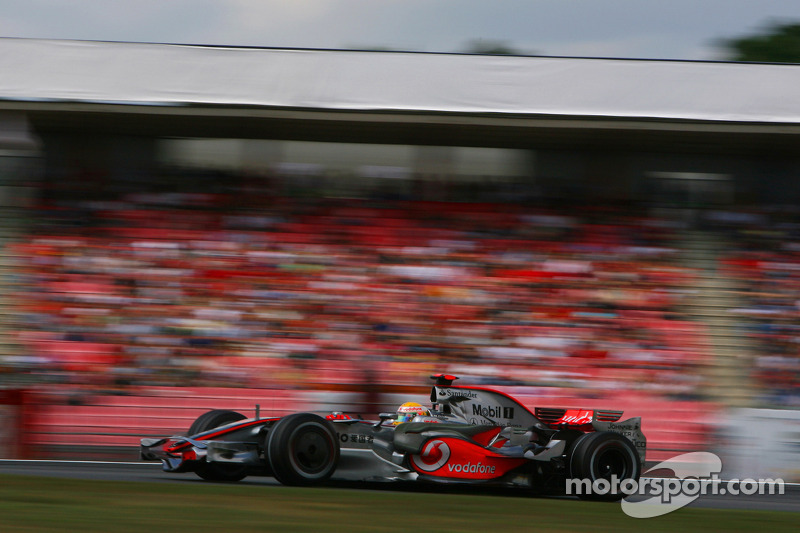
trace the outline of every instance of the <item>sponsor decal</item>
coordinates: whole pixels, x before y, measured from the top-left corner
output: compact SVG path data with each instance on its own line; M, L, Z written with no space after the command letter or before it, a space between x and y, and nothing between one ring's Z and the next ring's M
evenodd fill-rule
M528 462L528 459L500 455L489 451L478 445L459 439L441 438L443 439L433 439L424 444L420 454L410 456L411 466L421 474L449 478L483 480L491 479L506 474L509 470Z
M567 411L563 417L559 420L559 423L563 423L575 425L580 425L592 423L592 419L593 411L584 411L574 410L572 411Z
M448 464L448 468L450 472L479 473L487 473L494 474L497 467L489 465L485 465L480 462L474 463L468 462L463 464Z
M608 426L609 430L638 430L639 428L638 424L616 424L612 423Z
M349 416L349 415L339 412L334 412L332 413L327 415L326 418L328 420L351 420L354 419Z
M472 414L491 419L496 418L503 418L510 419L514 418L514 407L503 407L499 405L491 406L483 406L479 404L472 404Z
M432 440L425 444L420 454L411 457L416 467L425 472L432 472L439 469L447 462L450 457L450 449L446 442L437 439Z
M451 389L440 389L440 395L457 398L474 399L478 397L477 393L469 390Z
M344 443L349 442L361 444L371 444L374 440L373 436L366 435L360 434L349 434L343 433L339 435L340 441Z

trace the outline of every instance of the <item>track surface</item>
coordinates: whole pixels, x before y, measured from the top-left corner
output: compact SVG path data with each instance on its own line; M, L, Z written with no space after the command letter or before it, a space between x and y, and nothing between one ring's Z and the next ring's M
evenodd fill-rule
M168 483L178 484L187 483L206 483L193 474L169 474L162 471L159 463L152 463L57 461L31 461L0 459L0 474L11 474L71 478L76 479ZM800 484L786 484L784 494L766 495L703 495L689 506L695 507L733 509L770 510L800 512ZM393 483L338 481L331 481L328 485L335 488L348 488L365 490L432 491L438 492L449 491L470 494L488 494L486 489L463 485L453 486L431 485L420 483ZM275 486L279 484L271 477L249 477L238 484L261 486ZM507 490L494 490L490 492L500 494L504 493L520 495L518 491Z

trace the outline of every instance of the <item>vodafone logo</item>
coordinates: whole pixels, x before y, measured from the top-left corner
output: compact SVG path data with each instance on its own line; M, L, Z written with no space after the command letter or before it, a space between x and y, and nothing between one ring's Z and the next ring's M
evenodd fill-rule
M411 456L411 460L414 466L420 470L427 472L432 472L442 467L447 462L450 457L450 449L446 442L439 440L431 440L425 444L420 454Z

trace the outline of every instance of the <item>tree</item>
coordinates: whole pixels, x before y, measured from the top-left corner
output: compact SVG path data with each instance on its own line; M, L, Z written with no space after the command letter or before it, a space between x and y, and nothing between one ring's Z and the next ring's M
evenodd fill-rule
M777 23L768 27L765 32L761 34L722 41L722 45L729 51L729 58L734 61L793 63L800 63L800 23L793 23L783 24Z

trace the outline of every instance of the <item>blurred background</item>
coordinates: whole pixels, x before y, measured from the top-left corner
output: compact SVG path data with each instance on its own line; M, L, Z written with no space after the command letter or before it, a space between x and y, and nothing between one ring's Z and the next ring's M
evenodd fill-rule
M723 454L728 473L798 479L796 443L800 437L800 154L799 66L773 63L647 61L533 57L504 48L458 54L188 47L150 44L0 39L5 77L0 91L0 458L136 459L138 438L182 432L201 413L214 407L275 414L306 410L348 410L370 416L409 400L426 401L433 372L455 373L464 383L497 386L529 405L619 409L643 418L650 462L701 449ZM739 55L734 60L792 62L795 58ZM728 43L733 53L750 51L742 40ZM799 33L788 24L773 31Z

